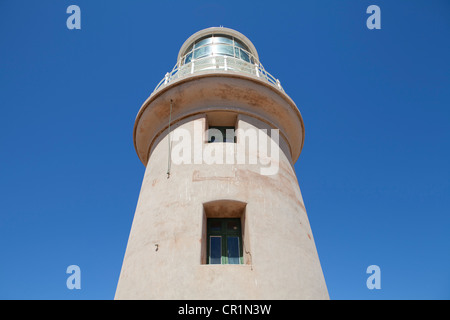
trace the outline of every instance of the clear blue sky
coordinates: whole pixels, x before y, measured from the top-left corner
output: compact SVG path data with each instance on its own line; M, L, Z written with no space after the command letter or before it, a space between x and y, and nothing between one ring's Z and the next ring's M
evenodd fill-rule
M243 32L255 45L265 68L279 79L288 95L296 102L304 118L306 133L304 149L295 166L331 299L450 299L450 2L446 0L418 1L354 0L262 1L164 1L0 0L0 299L113 299L145 168L134 152L132 133L135 117L141 105L164 75L175 64L179 48L190 35L203 28L222 25ZM81 7L81 30L68 30L66 9L71 3ZM381 7L381 31L366 28L367 7L372 4ZM68 290L66 268L73 263L81 268L81 290ZM370 264L381 267L381 290L368 290L366 269Z

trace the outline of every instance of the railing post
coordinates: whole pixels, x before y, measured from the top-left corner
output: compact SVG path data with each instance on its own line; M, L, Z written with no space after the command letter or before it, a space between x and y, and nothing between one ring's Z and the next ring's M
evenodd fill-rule
M200 64L197 68L197 71L207 69L219 69L228 71L229 69L254 75L259 78L265 79L270 84L277 87L279 90L284 91L279 80L274 77L264 69L263 65L259 61L252 59L253 63L248 63L236 58L224 56L209 56L203 59L208 59L207 63L201 58ZM188 64L182 65L184 57L177 62L172 71L166 73L164 77L156 87L154 91L176 79L185 76L189 73ZM193 74L196 70L195 62L191 60L190 73ZM223 58L223 62L219 60ZM252 70L252 66L254 67L254 71ZM229 68L228 64L230 64L230 68Z
M279 89L281 90L282 88L279 80L277 78L276 82Z
M164 84L167 84L169 81L169 73L166 73L165 77Z

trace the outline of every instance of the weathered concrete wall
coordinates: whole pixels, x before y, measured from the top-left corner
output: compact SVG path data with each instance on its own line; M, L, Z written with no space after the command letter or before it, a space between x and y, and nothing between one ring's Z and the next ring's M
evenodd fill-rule
M120 299L328 299L328 294L305 208L293 166L289 144L280 136L279 169L277 174L266 176L260 174L260 164L171 164L170 179L166 175L169 155L167 130L164 130L153 142L133 222L115 298ZM205 204L220 200L231 200L243 203L245 261L244 265L204 265L205 216ZM194 130L200 128L203 133L206 128L207 113L199 113L194 116L182 118L171 129L183 128L198 137ZM247 115L237 114L237 128L271 129L267 123ZM200 144L205 145L205 136L200 135Z

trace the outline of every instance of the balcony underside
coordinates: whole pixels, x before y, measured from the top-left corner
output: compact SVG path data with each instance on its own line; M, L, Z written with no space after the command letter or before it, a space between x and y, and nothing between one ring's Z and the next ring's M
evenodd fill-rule
M172 125L181 120L192 115L216 111L230 111L249 115L267 123L273 128L280 129L280 136L284 137L288 143L293 162L298 159L304 142L304 127L301 115L296 105L286 93L264 80L253 75L216 69L199 71L188 76L178 78L155 91L143 104L136 118L133 135L136 152L145 166L153 143L156 138L167 130L170 116ZM170 115L170 106L172 100L172 112Z

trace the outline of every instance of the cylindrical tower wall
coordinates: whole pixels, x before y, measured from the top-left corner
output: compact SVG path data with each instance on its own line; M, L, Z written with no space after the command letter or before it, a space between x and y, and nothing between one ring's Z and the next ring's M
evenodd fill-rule
M116 299L327 299L328 295L316 249L292 162L288 143L282 135L277 145L278 159L272 159L278 167L277 174L261 175L261 167L267 167L257 152L257 164L248 164L252 150L245 148L246 163L218 164L195 163L194 152L201 146L203 157L208 147L207 129L210 121L227 118L227 115L207 111L181 119L171 127L171 137L180 132L191 137L191 163L167 163L169 155L177 162L177 157L186 156L179 150L183 139L173 140L169 153L168 130L163 131L153 142L142 186L116 294ZM240 265L217 265L205 264L206 219L219 216L224 217L240 217L242 222L244 253L244 263ZM236 118L236 129L259 132L263 128L269 132L273 128L265 122L251 116L230 111ZM237 148L246 141L239 139L234 143L214 143L214 147ZM170 178L166 173L170 164Z

